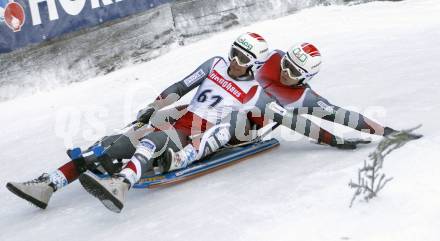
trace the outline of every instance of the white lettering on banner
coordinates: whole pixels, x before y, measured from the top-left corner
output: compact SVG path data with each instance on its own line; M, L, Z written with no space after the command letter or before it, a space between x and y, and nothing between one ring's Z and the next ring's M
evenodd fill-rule
M74 16L79 14L84 8L86 1L87 0L59 0L60 3L63 8L66 12L67 14L72 15Z
M58 11L57 6L54 0L29 0L29 6L31 14L32 22L33 26L42 24L41 16L40 11L40 4L46 2L47 4L47 9L50 21L59 19ZM58 0L61 6L66 13L73 16L80 14L86 5L86 0ZM90 0L90 5L91 9L101 8L101 7L109 5L114 4L114 2L120 2L124 0Z
M102 2L104 6L107 5L113 4L112 0L91 0L91 8L93 9L101 7L99 2L102 1Z
M49 20L56 20L59 18L57 8L55 2L55 0L29 0L29 4L32 20L33 26L41 24L41 18L39 10L39 3L47 2L47 6L49 15Z

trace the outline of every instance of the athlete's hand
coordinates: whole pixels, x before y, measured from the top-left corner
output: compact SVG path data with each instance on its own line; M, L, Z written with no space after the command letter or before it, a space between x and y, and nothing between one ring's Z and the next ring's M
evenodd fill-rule
M339 149L352 150L357 148L357 145L362 144L369 144L373 140L369 139L352 138L344 140L344 142L340 144L339 143L334 146Z
M385 137L397 132L399 131L393 130L395 129L389 127L385 127L384 130L384 132L383 136L385 136Z
M151 117L155 111L156 110L152 107L149 106L145 108L140 110L137 115L137 121L142 123L147 124L149 121Z
M418 127L408 130L395 130L389 127L385 127L384 130L384 137L389 138L394 138L399 136L406 139L413 140L419 139L424 136L421 134L413 133L412 131L420 127L419 125Z

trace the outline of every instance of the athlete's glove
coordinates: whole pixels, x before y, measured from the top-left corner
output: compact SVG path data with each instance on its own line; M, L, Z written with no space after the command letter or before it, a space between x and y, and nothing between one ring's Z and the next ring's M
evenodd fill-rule
M407 139L413 140L418 139L424 136L421 134L411 133L411 131L405 130L401 131L395 130L389 127L385 127L384 130L384 137L392 138L392 136L404 135Z
M152 107L149 106L145 108L140 110L137 115L137 121L142 123L147 124L149 121L152 115L153 115L155 111L156 110Z
M341 149L349 150L356 149L358 144L369 144L373 140L369 139L351 138L349 139L344 140L344 142L340 144L339 143L335 145L336 148Z
M388 127L386 127L384 128L384 132L383 136L385 136L385 137L397 132L397 131L392 128Z

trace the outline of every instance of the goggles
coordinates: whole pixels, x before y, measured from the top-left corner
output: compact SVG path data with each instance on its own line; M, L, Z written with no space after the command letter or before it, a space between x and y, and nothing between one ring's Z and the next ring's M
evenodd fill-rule
M249 67L254 64L254 56L252 56L252 54L247 52L243 50L237 46L232 44L229 55L229 60L232 62L234 59L238 65L242 67Z
M287 55L284 55L281 61L281 68L282 70L287 72L288 76L292 79L299 81L301 81L305 79L305 71L304 71L299 68L297 68L291 59Z
M305 70L295 64L291 59L291 58L288 53L284 55L281 61L281 69L282 71L286 71L288 75L292 80L296 80L298 84L303 84L307 79L307 81L313 77L316 73L314 74L310 74Z

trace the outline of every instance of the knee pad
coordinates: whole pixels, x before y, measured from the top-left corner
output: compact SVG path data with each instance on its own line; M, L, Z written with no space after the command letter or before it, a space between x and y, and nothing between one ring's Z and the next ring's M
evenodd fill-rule
M139 143L137 147L134 155L142 156L144 158L148 160L152 158L156 150L156 145L150 140L146 139L142 139Z
M153 156L155 152L156 148L156 146L152 141L147 139L142 139L139 143L133 156L131 159L135 159L140 163L142 172L147 172L153 168L153 164L154 160Z
M225 123L227 124L221 124L213 126L204 133L200 142L198 154L196 158L196 160L198 160L205 156L206 156L216 151L228 143L231 138L230 127L230 123Z

